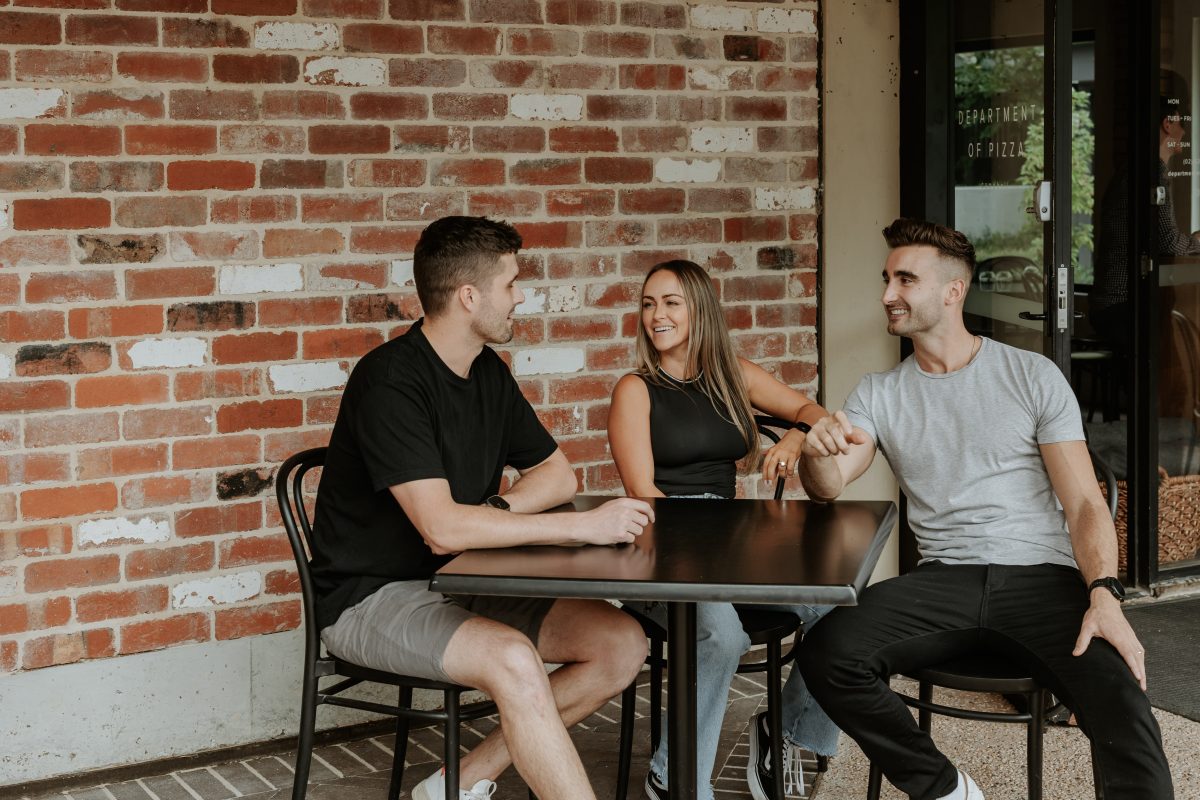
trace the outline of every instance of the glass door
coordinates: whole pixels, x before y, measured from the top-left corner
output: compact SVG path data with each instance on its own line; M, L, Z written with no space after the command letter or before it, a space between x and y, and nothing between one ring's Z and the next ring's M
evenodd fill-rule
M1070 31L1069 6L1064 20L1062 5L1035 0L1006 0L999 2L956 0L953 5L952 113L949 179L953 191L952 224L974 241L979 266L965 306L968 329L1008 344L1047 355L1068 372L1070 361L1070 327L1073 310L1072 273L1087 242L1072 240Z
M1157 507L1155 547L1146 554L1146 561L1156 564L1159 580L1175 574L1200 572L1200 172L1194 164L1200 136L1192 116L1200 101L1200 0L1161 0L1155 38L1158 68L1150 78L1148 130L1155 134L1144 143L1142 158L1151 177L1151 194L1144 246L1147 289L1145 337L1150 345L1149 374L1152 443L1153 495Z

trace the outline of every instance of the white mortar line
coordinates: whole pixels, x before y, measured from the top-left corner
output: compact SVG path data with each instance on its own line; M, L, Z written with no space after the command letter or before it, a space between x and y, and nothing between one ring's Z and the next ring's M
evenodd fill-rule
M278 788L272 782L267 779L247 762L243 761L241 764L250 772L265 783L272 791Z
M319 762L332 772L339 779L346 777L342 772L320 756L314 751L312 754L313 759Z
M170 775L184 790L197 800L205 800L202 796L189 786L180 776L178 772L172 772Z
M368 740L390 756L394 757L395 753L393 749L388 747L377 739L373 738Z
M287 762L277 755L271 756L280 763L284 765L292 774L295 774L295 770L292 765Z
M157 795L146 786L141 778L137 778L135 781L148 795L152 800L162 800Z
M372 772L379 771L368 762L341 744L336 747L364 765Z
M106 785L99 787L110 800L118 800L115 796L109 789L107 785Z
M213 777L231 791L234 792L235 797L242 797L243 793L218 773L210 766L205 768Z

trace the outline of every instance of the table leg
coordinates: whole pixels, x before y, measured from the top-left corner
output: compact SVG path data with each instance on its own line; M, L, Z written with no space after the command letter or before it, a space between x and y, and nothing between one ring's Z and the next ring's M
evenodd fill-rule
M669 730L668 788L671 800L694 800L697 796L696 737L696 605L692 602L670 602L669 607L668 648L668 708Z

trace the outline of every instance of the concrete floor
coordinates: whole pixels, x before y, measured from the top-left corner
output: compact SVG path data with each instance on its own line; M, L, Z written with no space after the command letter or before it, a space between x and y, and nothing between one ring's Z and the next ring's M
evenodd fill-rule
M240 796L257 800L282 800L291 794L293 752L218 763L163 775L150 772L137 779L22 798L28 800L223 800ZM949 757L975 778L990 800L1026 799L1024 727L935 718L933 735ZM383 736L317 748L307 798L314 800L381 800L385 799L391 760L392 736ZM736 677L722 734L715 790L716 800L742 800L750 797L744 778L748 752L747 721L765 703L764 688L758 675ZM1076 729L1051 728L1045 736L1045 800L1086 800L1093 796L1089 751L1085 737ZM619 707L612 702L571 732L600 799L615 797ZM1157 711L1175 781L1177 800L1200 800L1200 722ZM828 800L849 800L866 797L867 763L855 744L843 735L839 753L808 796ZM414 731L409 749L403 796L440 764L441 739L436 729ZM629 798L640 800L649 757L646 686L639 691L638 725ZM522 780L511 770L502 777L495 800L524 800L528 796ZM487 734L495 720L483 720L464 729L462 740L465 745ZM884 798L902 798L901 794L885 782ZM897 678L896 687L910 691L911 683ZM986 705L999 706L1000 698L986 698Z

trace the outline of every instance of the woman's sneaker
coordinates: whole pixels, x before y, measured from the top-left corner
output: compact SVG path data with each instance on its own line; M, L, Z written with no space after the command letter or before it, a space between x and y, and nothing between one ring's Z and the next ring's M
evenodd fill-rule
M774 800L773 767L771 763L771 736L766 712L760 712L752 718L750 728L750 756L747 766L747 780L752 797L756 800ZM807 792L801 757L802 751L785 739L782 744L784 767L784 797L807 797Z
M428 777L414 788L412 794L412 800L445 800L445 770L443 767ZM458 800L489 800L496 793L497 785L489 780L480 780L469 790L460 789Z
M647 774L645 782L645 790L648 800L668 800L669 796L667 788L660 781L651 769Z

